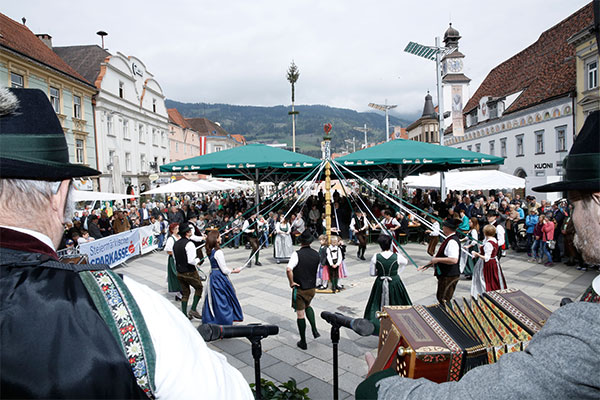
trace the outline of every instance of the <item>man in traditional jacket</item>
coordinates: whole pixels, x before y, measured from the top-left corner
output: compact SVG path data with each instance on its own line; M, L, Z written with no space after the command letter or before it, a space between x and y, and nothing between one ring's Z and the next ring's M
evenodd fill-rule
M63 222L72 217L71 178L95 176L101 172L70 162L64 131L44 91L30 89L0 89L0 305L0 393L3 398L140 398L214 398L253 398L250 389L240 373L231 367L223 357L209 350L199 334L186 317L159 294L127 277L122 278L103 264L68 264L60 262L56 250L63 233Z
M357 387L356 399L409 399L413 400L430 399L531 399L535 400L558 399L600 399L600 393L600 276L596 278L579 301L565 305L553 313L539 332L534 335L524 351L504 354L497 363L476 367L465 374L460 380L438 384L425 379L400 378L392 368L375 373ZM600 169L600 142L597 137L600 130L600 110L589 115L563 164L566 170L563 180L532 189L540 192L567 191L574 208L572 217L577 237L574 241L587 263L600 264Z
M300 336L300 341L296 344L301 349L306 350L307 346L305 330L307 317L312 329L313 338L318 338L320 335L317 329L314 311L310 305L313 298L316 292L316 276L320 260L319 253L310 247L314 237L307 229L299 237L301 248L292 254L288 263L286 270L289 283L293 291L292 298L292 306L295 310L297 314L297 323Z
M453 295L460 276L459 259L460 261L460 239L456 233L458 221L454 219L447 219L443 221L442 229L446 238L440 247L435 257L433 257L429 263L421 267L417 270L421 271L434 265L435 269L434 274L438 280L438 286L436 296L439 303L451 301Z

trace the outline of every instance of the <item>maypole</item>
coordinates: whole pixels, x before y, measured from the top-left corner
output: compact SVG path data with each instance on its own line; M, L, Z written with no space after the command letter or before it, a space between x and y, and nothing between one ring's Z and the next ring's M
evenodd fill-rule
M331 148L330 146L332 125L329 123L324 126L324 134L322 144L322 157L325 162L325 204L326 226L326 232L328 244L330 243L331 235L331 197L330 188L331 190L330 173Z

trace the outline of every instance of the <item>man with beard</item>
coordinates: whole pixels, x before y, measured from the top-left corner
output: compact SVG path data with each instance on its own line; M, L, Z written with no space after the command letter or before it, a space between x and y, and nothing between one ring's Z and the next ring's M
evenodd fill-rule
M600 380L597 375L600 370L600 304L589 301L600 301L600 278L596 278L581 300L561 307L550 316L541 330L533 336L525 351L505 354L496 363L477 367L466 373L460 380L438 384L425 379L415 380L401 377L392 369L383 370L372 375L357 387L356 398L409 399L413 400L442 398L449 399L475 398L496 399L600 399ZM574 208L572 217L576 233L575 243L586 261L593 264L600 263L600 141L598 137L600 130L600 110L589 115L563 164L566 170L564 180L532 189L541 192L567 191Z
M63 234L63 222L72 216L72 178L95 176L101 172L79 164L70 164L65 134L46 93L36 89L0 89L0 305L0 392L3 398L123 398L131 399L195 398L200 387L203 399L253 398L250 389L241 374L230 366L222 356L209 350L192 324L162 296L128 277L121 277L104 264L69 264L60 262L56 250Z

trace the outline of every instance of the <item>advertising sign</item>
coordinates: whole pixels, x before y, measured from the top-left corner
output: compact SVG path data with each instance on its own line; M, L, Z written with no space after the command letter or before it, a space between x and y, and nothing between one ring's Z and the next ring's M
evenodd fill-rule
M88 255L89 263L94 264L107 264L112 268L132 257L140 254L140 245L139 247L140 233L138 228L134 230L110 236L80 245L79 248L80 253Z
M158 248L158 240L154 236L152 232L152 226L146 226L138 229L139 233L141 247L140 250L142 255L146 254Z
M453 136L464 136L464 129L462 109L463 109L463 100L462 86L458 85L452 85L451 89L452 91L452 112Z

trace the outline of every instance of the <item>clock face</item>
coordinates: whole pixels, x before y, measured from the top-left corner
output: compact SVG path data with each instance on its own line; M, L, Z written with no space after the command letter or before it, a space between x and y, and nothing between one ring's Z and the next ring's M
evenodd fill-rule
M462 60L458 59L452 59L448 61L448 70L451 72L459 72L462 70L463 64Z

